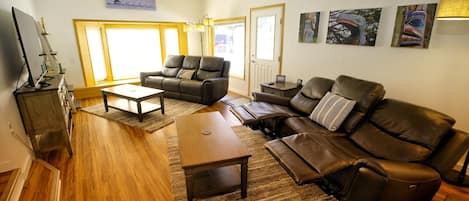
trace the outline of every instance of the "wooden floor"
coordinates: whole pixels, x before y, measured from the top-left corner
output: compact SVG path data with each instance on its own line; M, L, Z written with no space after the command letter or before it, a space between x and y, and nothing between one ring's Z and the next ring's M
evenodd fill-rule
M174 123L151 134L140 129L134 128L90 114L79 111L75 116L75 125L72 143L74 154L70 159L65 150L53 153L48 156L48 161L62 171L62 181L61 200L74 201L92 200L97 201L126 200L155 201L172 200L166 140L165 134L176 132ZM469 189L459 188L444 183L435 197L434 201L443 201L449 194L463 200L469 200ZM241 125L229 111L225 104L219 102L211 106L203 109L198 112L220 111L230 125ZM22 201L30 200L31 194L37 193L43 185L39 182L36 186L30 185L23 192ZM103 101L99 98L81 101L82 107L97 104ZM230 94L228 98L236 98L238 95ZM33 173L30 179L34 179L37 175ZM40 198L37 200L46 200Z
M30 169L30 173L35 175L30 175L28 180L24 183L23 192L29 192L27 193L23 193L21 200L49 200L53 198L54 191L52 191L53 186L52 182L53 182L52 172L37 161L33 161ZM48 190L40 190L42 189L50 189ZM40 188L37 187L40 186Z
M0 201L3 201L9 199L9 195L10 196L13 189L14 189L14 185L19 174L20 170L18 169L14 169L12 170L11 170L3 172L0 173Z

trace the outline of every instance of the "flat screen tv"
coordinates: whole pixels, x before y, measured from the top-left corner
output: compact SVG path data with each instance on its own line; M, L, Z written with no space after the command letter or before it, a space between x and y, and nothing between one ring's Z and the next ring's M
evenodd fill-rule
M16 28L21 48L26 66L28 70L28 84L33 87L37 87L42 78L47 72L44 64L43 66L43 57L39 55L43 54L43 51L40 40L40 37L37 24L35 19L30 15L12 6L12 13Z

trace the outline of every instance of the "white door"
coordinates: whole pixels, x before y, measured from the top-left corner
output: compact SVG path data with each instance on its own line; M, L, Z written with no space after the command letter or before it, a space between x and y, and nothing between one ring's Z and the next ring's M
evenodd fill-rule
M259 8L255 8L251 10L250 35L251 33L250 56L250 91L260 91L260 83L275 81L275 75L280 74L282 39L283 25L282 27L284 4L278 6Z

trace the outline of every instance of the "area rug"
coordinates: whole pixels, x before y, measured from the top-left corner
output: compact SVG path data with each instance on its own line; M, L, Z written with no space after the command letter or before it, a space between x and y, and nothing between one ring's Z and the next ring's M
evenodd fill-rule
M243 97L238 97L240 98L226 99L222 99L221 102L223 102L223 103L232 107L240 105L247 103L249 103L251 100L247 98Z
M238 135L240 139L248 148L252 156L249 160L248 167L248 194L246 200L301 200L324 201L328 201L337 200L332 196L328 195L321 190L318 186L313 184L297 185L295 183L286 172L264 147L264 143L271 140L260 132L253 131L246 127L238 126L233 128L234 132ZM172 191L173 189L174 200L186 200L185 176L180 163L177 134L173 133L167 135L168 143L168 155L170 166ZM240 189L231 193L196 200L224 201L233 200L241 200L241 196Z
M100 104L87 107L80 109L83 111L99 116L122 123L129 126L143 129L146 131L151 133L161 128L174 122L174 118L178 116L186 115L191 114L197 111L206 107L208 107L204 105L190 102L166 98L165 98L164 102L165 110L165 114L162 116L161 111L157 111L145 114L142 122L139 122L137 115L109 108L109 112L105 112L104 104ZM150 99L149 102L153 102L159 104L159 99Z

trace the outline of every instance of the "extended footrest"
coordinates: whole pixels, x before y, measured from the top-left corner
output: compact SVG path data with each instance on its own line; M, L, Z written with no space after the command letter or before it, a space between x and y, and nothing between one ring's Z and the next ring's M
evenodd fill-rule
M298 184L303 184L308 183L319 180L322 178L317 172L306 163L294 152L286 145L280 140L273 140L268 142L264 145L267 149L279 162L294 180Z
M249 112L244 109L244 107L240 106L233 106L235 107L231 107L230 111L240 120L243 125L248 125L256 122L256 118L252 116Z
M256 123L263 120L283 117L287 117L290 115L284 111L278 109L278 108L274 107L270 104L262 102L252 102L250 103L244 104L239 106L235 106L230 109L231 112L240 120L243 125L247 125L251 124Z

